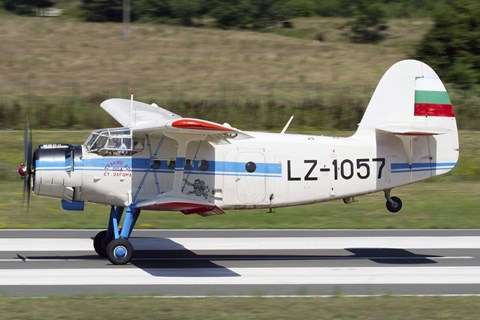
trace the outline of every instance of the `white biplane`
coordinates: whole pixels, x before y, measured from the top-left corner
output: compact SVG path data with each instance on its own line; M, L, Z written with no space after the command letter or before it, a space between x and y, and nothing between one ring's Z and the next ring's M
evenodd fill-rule
M190 118L185 118L157 106L126 99L108 99L100 105L124 127L98 130L91 133L83 145L75 146L67 144L39 145L32 154L30 128L25 131L25 164L19 168L19 173L24 176L26 189L37 195L62 199L63 208L69 210L83 210L85 202L92 202L111 206L108 229L97 234L94 240L94 248L99 255L107 258L114 264L124 264L130 261L134 250L128 239L142 210L179 211L185 214L218 215L229 209L274 208L343 199L346 204L352 202L355 196L381 191L385 194L387 210L398 212L402 206L401 199L390 195L392 188L412 183L448 172L456 165L459 155L458 133L451 101L441 80L430 67L420 61L406 60L395 64L386 72L377 87L355 134L347 138L286 134L287 125L281 133L244 132L225 124Z

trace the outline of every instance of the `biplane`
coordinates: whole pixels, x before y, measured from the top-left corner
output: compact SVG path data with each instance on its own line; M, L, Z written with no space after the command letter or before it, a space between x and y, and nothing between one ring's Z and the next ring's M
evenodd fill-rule
M218 215L232 209L275 208L343 199L344 203L352 203L354 197L375 192L384 192L387 210L397 213L402 207L402 201L391 194L391 189L449 172L456 165L459 155L459 146L456 122L449 95L436 73L427 64L413 60L404 60L393 65L381 79L354 134L347 138L292 134L286 133L288 123L281 133L245 132L226 124L191 118L185 118L158 106L128 99L108 99L100 106L122 126L92 131L83 145L57 144L41 144L32 152L31 129L25 130L25 162L18 171L25 180L28 201L31 190L36 195L61 199L62 207L67 210L83 210L86 201L111 206L107 229L98 233L93 242L95 251L115 264L126 264L131 260L134 250L129 237L142 210L174 211L205 216Z

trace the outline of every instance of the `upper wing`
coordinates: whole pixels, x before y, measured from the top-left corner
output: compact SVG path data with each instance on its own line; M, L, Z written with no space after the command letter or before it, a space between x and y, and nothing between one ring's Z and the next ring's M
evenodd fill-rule
M101 103L101 107L122 125L134 129L142 129L151 127L154 124L159 124L168 122L168 121L181 118L180 116L158 106L154 104L150 105L142 102L123 99L109 99Z
M135 131L160 131L176 133L202 134L214 138L233 138L237 137L244 138L249 138L250 136L237 129L233 128L227 124L220 124L204 120L189 118L184 118L165 109L159 107L155 104L150 105L142 102L124 99L110 99L101 103L101 107L121 124Z

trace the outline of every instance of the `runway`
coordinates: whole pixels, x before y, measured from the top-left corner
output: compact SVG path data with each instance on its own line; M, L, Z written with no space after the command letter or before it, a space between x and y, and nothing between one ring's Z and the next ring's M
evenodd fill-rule
M164 296L253 295L378 295L386 294L401 295L480 295L480 230L143 230L135 231L131 239L136 252L130 264L123 266L113 266L108 260L98 257L93 249L92 239L99 230L0 230L0 296L95 295L99 294Z

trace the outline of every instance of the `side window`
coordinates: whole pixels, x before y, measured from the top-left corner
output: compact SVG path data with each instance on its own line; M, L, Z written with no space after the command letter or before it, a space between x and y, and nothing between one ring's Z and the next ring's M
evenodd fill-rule
M112 135L109 142L108 146L105 150L104 156L129 156L132 154L131 143L131 137L117 135L119 136Z
M134 137L133 140L133 148L132 152L135 153L140 152L144 150L144 138L142 137Z
M132 148L132 139L129 137L127 137L123 139L123 141L126 147L126 149L131 150Z

